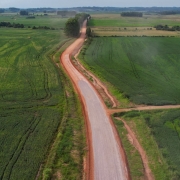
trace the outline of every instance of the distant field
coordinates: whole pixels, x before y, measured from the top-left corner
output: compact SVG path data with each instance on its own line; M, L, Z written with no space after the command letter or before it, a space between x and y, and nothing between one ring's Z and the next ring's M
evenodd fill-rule
M149 161L150 166L155 177L155 179L180 179L180 170L179 172L180 166L180 112L180 109L170 110L147 111L141 112L135 111L126 113L120 116L126 121L136 134L141 144L146 151ZM119 126L118 121L114 121L116 122L118 128Z
M93 38L89 46L84 48L81 53L80 58L89 68L91 70L97 74L103 79L113 85L120 93L116 92L117 96L122 93L124 97L137 104L157 105L172 104L180 104L180 82L179 84L180 70L179 72L180 66L179 62L180 58L179 49L180 38L167 38L139 37L102 37L100 38Z
M59 16L51 15L47 16L35 15L35 19L26 19L27 16L20 16L16 14L7 14L9 15L0 14L0 22L4 21L14 23L12 22L17 23L24 24L26 28L29 26L46 26L56 28L63 28L68 18L62 18Z
M112 14L108 13L110 14L91 14L92 18L89 22L88 24L91 28L93 30L93 34L96 36L180 36L180 32L178 31L157 31L154 27L153 29L154 26L159 24L171 26L176 26L180 24L180 15L171 15L167 16L163 15L154 15L156 14L149 15L145 15L142 17L121 17L120 14ZM151 30L149 29L152 28Z
M165 16L159 15L145 15L142 17L141 18L137 17L121 17L120 14L94 14L93 13L92 18L89 23L89 26L96 27L94 26L113 27L153 27L158 24L166 25L166 24L170 26L178 25L180 22L180 16L178 15Z
M94 36L127 36L160 36L175 37L173 36L179 37L180 35L180 31L169 31L157 30L154 28L150 29L149 27L95 27L91 28L93 32Z

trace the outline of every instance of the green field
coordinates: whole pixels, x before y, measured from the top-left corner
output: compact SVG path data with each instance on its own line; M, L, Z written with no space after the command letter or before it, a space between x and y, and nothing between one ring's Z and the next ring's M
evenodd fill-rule
M82 163L84 143L83 136L83 121L81 117L81 109L76 96L72 91L71 83L67 84L68 80L64 75L63 71L56 67L50 56L54 56L57 63L59 59L55 53L67 39L64 35L63 31L55 30L40 30L5 28L0 28L0 124L0 142L1 146L0 153L0 179L4 180L9 179L19 179L23 180L31 179L35 179L39 171L39 179L47 179L55 173L55 168L61 175L62 179L80 179L82 175ZM27 25L45 25L50 26L63 27L64 19L62 22L57 19L53 23L53 19L44 19L26 20L22 18L15 23L23 23ZM1 15L0 19L5 19ZM7 22L9 17L7 16Z
M149 164L152 171L156 179L179 179L180 177L180 122L180 112L178 108L174 110L169 110L147 111L141 112L135 111L126 113L120 115L130 126L136 134L141 144L146 151L149 160ZM118 121L115 121L118 126ZM120 116L117 113L116 116Z
M26 16L22 16L14 14L5 15L1 14L0 15L0 22L4 22L2 21L13 23L17 23L24 24L27 29L28 26L32 27L33 26L46 26L56 28L64 28L65 22L66 22L68 18L62 18L59 16L52 15L46 16L35 16L35 19L26 19Z
M179 61L180 59L179 48L180 38L163 38L159 37L155 38L151 37L100 37L98 38L94 38L86 43L86 45L81 52L80 58L85 65L92 71L97 74L100 78L108 82L117 90L115 95L119 96L120 93L124 97L137 104L157 105L174 104L180 104L180 93L179 95L180 87L179 79L180 73L179 69L180 67Z
M158 24L166 25L172 26L179 25L180 21L180 16L178 15L165 16L159 15L145 15L142 17L121 17L120 14L92 14L92 18L89 23L89 26L94 27L99 27L97 26L104 27L153 27Z

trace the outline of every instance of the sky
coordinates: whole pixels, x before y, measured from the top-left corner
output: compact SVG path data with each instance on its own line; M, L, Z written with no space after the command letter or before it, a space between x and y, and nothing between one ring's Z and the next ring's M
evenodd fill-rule
M94 6L107 7L107 6L114 7L150 7L154 6L163 7L180 7L180 0L152 0L148 1L142 0L72 0L74 1L70 0L0 0L0 8L16 7L19 8L28 8L47 7L57 8L72 7L90 6Z

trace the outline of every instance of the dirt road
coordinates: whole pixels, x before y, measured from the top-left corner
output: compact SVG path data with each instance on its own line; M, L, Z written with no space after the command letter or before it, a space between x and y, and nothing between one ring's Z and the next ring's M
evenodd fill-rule
M115 132L112 126L111 127L111 122L107 114L107 110L101 99L99 97L97 93L92 86L74 67L71 63L70 58L71 55L75 55L76 53L82 45L84 41L85 37L86 26L86 22L85 22L82 29L81 33L81 37L76 40L61 56L61 62L66 71L71 78L78 92L82 99L83 104L85 109L85 113L87 117L90 140L92 149L92 151L90 154L92 160L90 166L93 171L90 179L101 180L123 180L128 179L128 175L125 163L123 156L120 152L120 146L116 137L115 136Z
M122 109L124 108L120 109L108 109L108 113L111 114L121 112L126 112L134 110L140 111L155 110L171 109L175 109L180 108L180 105L164 105L162 106L142 106L141 108L141 106L133 108L128 108Z

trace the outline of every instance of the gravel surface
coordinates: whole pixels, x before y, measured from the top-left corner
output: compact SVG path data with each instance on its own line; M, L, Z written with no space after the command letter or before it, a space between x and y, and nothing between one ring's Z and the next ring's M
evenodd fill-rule
M126 179L126 174L123 161L119 150L120 148L117 143L108 117L102 103L94 90L89 83L86 82L82 80L80 80L79 82L78 80L78 85L85 100L88 114L88 118L89 118L91 126L93 148L94 160L94 178L98 180L115 180Z

